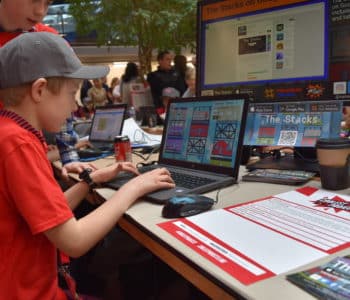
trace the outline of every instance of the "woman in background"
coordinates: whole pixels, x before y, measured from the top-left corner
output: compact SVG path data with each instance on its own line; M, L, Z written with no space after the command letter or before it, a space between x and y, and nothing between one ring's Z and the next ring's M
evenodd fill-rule
M150 94L150 89L147 82L143 80L139 73L139 69L136 63L130 61L126 66L125 71L121 78L120 88L121 100L122 103L127 103L128 107L135 106L137 107L146 105L148 103L153 103ZM138 95L138 99L135 101L139 101L139 103L132 103L136 100L133 98L133 93Z
M188 69L187 64L187 60L186 56L179 54L174 56L174 68L179 75L181 83L180 84L177 88L179 91L182 96L188 87L185 80L186 73Z

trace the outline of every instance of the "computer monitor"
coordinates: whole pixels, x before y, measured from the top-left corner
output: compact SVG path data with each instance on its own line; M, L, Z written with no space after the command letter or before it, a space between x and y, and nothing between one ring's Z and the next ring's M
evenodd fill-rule
M240 89L247 87L255 91L260 86L290 82L306 82L312 80L324 81L328 79L328 6L326 0L299 1L288 2L282 1L239 1L206 0L198 2L198 39L197 44L198 66L197 75L198 79L197 87L201 96L212 90L234 87Z
M295 156L306 159L316 159L316 154L315 145L318 138L336 138L340 136L342 116L343 101L334 100L326 100L324 101L300 101L278 102L271 102L251 103L248 109L248 113L245 134L244 145L249 146L277 146L282 148L287 147L294 149ZM282 166L277 166L273 168L278 168Z

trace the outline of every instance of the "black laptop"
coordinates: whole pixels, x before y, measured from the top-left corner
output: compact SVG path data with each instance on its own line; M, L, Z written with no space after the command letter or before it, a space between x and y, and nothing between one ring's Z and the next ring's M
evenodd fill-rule
M114 141L115 136L120 135L122 131L124 120L126 112L126 104L120 104L116 105L113 105L97 107L96 108L93 119L91 125L89 135L89 141L93 148L82 149L78 151L79 156L83 158L90 157L98 156L104 152L109 152L113 151Z
M143 167L140 172L157 167L166 167L171 173L176 185L174 189L161 190L145 195L146 199L158 203L163 203L173 196L190 193L203 193L230 185L237 181L247 110L247 95L236 95L211 97L184 98L171 101L168 106L165 126L163 132L158 164ZM106 183L106 186L117 189L131 178L129 174L121 176L110 182Z

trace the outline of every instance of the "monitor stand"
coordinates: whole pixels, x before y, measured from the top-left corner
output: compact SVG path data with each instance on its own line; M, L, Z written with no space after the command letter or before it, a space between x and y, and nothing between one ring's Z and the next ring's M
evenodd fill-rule
M293 154L287 154L283 155L279 154L275 154L271 156L263 158L258 161L251 164L247 163L246 167L248 170L261 169L269 169L292 170L297 170L313 172L319 174L319 166L316 157L316 152L314 148L299 148L295 150Z

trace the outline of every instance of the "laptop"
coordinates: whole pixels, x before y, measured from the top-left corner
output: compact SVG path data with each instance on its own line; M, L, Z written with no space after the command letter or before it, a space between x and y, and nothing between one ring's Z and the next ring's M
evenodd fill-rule
M239 94L227 96L184 98L172 100L168 105L166 118L159 155L159 162L155 165L149 165L141 168L140 173L155 167L166 167L171 173L176 185L173 189L160 190L146 195L145 199L158 203L163 203L173 196L191 193L204 193L233 184L237 181L248 105L248 95ZM118 189L130 179L131 175L127 173L119 176L106 184L107 187ZM187 183L182 182L186 178L193 182Z
M120 104L116 105L112 105L97 107L96 108L91 125L88 139L93 148L80 149L78 152L79 156L83 158L90 157L98 156L105 152L112 152L114 145L114 137L120 135L122 131L124 120L126 112L126 104Z

